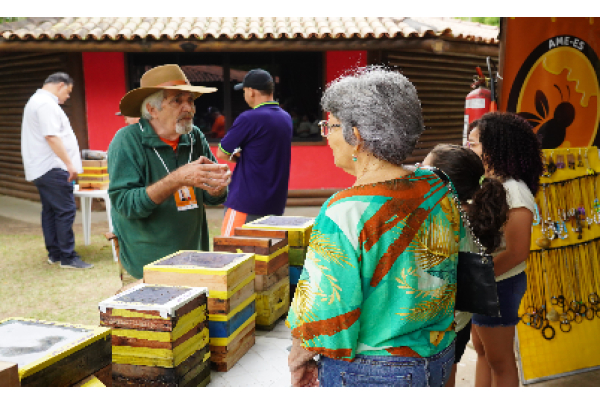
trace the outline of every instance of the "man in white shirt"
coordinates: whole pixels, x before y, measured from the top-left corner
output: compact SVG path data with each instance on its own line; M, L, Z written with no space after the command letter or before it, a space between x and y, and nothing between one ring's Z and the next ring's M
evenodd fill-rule
M73 88L73 79L66 73L58 72L49 76L42 87L29 100L24 109L21 138L21 151L27 180L33 182L39 190L42 206L42 226L46 247L48 251L48 264L60 263L61 268L69 268L86 269L94 266L81 260L75 251L74 234L72 228L76 212L76 208L73 193L73 181L79 173L83 173L78 143L68 118L60 106L69 98Z

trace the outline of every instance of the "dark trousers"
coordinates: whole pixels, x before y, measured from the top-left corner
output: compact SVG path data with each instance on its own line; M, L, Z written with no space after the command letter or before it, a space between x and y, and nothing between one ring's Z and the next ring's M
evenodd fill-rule
M71 259L76 255L74 250L75 246L74 234L72 228L75 219L76 211L76 207L73 192L73 185L68 180L69 175L67 171L58 168L54 168L42 176L32 181L38 189L41 198L42 206L41 219L46 248L50 257L54 260L67 260Z

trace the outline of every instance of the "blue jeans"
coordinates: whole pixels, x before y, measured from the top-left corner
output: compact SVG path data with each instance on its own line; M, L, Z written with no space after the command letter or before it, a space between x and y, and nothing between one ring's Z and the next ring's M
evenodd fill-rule
M353 362L344 361L321 356L318 365L318 377L321 387L441 387L445 385L450 375L454 361L455 341L450 346L441 352L433 356L425 358L400 357L392 356L373 356L357 355Z
M42 205L42 211L41 216L43 233L46 247L49 257L54 260L63 260L67 261L71 259L76 255L74 250L75 246L74 234L72 228L75 219L76 211L76 207L73 192L73 185L68 180L69 175L67 171L58 168L54 168L32 182L38 187Z
M492 317L484 315L473 314L472 321L474 325L485 327L503 327L516 326L520 320L518 313L519 306L522 299L527 288L527 276L525 272L521 273L507 279L497 282L497 290L500 307L501 317Z

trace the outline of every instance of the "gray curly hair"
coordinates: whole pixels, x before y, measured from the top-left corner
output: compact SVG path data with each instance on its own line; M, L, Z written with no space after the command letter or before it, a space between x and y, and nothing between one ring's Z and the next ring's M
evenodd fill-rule
M358 70L331 83L324 93L321 100L322 108L340 120L345 141L351 145L356 145L357 139L354 134L353 127L357 127L362 139L362 149L381 159L399 165L411 154L424 127L420 101L414 85L403 75L380 66L370 66Z

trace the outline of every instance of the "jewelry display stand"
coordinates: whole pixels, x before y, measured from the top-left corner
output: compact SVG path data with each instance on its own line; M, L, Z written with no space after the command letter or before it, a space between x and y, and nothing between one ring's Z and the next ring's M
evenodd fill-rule
M530 254L527 263L527 290L520 305L519 314L522 320L517 326L518 360L520 365L520 378L523 385L600 368L600 259L600 205L597 192L600 185L600 163L597 147L546 150L542 150L545 170L540 182L540 188L536 196L536 209L532 231Z

